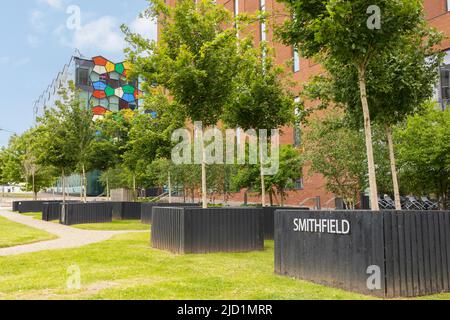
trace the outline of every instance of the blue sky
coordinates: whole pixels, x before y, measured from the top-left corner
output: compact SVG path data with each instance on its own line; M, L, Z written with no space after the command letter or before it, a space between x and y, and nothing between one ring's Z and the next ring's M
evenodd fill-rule
M20 0L18 1L1 1L0 7L2 14L0 21L0 32L2 44L0 48L0 65L1 69L0 86L2 90L2 97L0 101L0 128L20 134L33 125L33 103L51 82L77 48L84 56L91 57L98 55L102 55L113 61L118 62L124 59L123 50L125 44L119 27L123 23L129 25L133 30L153 39L157 36L155 24L148 20L139 18L139 13L149 6L146 0ZM0 146L7 145L11 133L0 130ZM79 8L81 24L76 24L73 14Z

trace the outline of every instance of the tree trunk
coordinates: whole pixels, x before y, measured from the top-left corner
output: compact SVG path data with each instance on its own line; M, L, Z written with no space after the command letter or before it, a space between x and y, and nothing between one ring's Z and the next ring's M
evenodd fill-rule
M168 183L169 199L169 204L173 203L172 202L172 193L171 178L171 174L169 170L168 175Z
M374 211L379 211L378 196L375 167L373 152L372 135L370 115L367 97L366 85L365 74L365 66L359 66L358 70L359 76L359 82L360 92L364 118L364 128L368 165L369 181L370 195L371 209Z
M282 188L279 193L280 195L280 199L281 207L284 207L284 191Z
M36 202L37 198L37 193L35 185L35 174L33 171L32 176L32 187L34 196L33 198Z
M133 201L135 202L137 198L136 193L136 177L134 173L132 178L133 180L133 193L132 191L133 197Z
M203 130L202 128L200 135L201 133L201 141L202 161L202 208L204 209L208 208L207 195L206 166L206 155L204 143L203 138Z
M109 182L109 178L107 175L106 180L106 194L107 200L110 200L110 193Z
M271 191L269 191L269 194L270 206L273 207L273 192Z
M396 210L402 210L400 196L398 181L396 165L395 157L393 140L392 133L392 128L388 125L386 125L385 130L386 128L386 133L388 144L389 153L391 170L394 194L395 206Z
M263 157L262 144L260 141L260 169L261 187L261 199L262 207L264 207L266 206L266 202L265 183L264 168Z
M62 188L63 202L63 206L65 205L66 201L65 184L65 171L66 170L62 169Z
M86 203L87 201L87 182L85 166L83 163L82 167L82 171L83 187L83 202Z

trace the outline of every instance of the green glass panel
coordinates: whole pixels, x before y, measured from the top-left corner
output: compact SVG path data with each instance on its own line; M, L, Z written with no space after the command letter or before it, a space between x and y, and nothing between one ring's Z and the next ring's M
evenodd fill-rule
M123 87L123 89L124 93L129 94L134 94L135 90L135 88L134 87L130 85L127 85Z
M123 73L125 69L122 63L118 63L118 65L117 63L115 67L116 73L117 71L120 75L121 74Z
M107 96L108 97L113 96L115 94L115 90L109 86L107 86L105 90L105 92Z

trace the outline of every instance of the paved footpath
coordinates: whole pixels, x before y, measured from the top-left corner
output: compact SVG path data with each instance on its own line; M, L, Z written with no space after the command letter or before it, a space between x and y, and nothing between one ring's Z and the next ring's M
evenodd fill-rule
M34 218L15 213L0 208L0 216L21 224L45 231L59 237L57 239L12 247L0 249L0 256L8 256L41 251L69 248L75 248L108 240L115 235L120 234L138 232L147 232L145 231L98 231L82 230L59 224L34 219Z

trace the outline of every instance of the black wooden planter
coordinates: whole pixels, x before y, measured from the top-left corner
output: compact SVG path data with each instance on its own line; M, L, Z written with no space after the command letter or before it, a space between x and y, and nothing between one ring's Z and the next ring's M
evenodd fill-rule
M93 202L89 203L66 203L65 207L62 211L60 223L66 225L86 224L93 223L105 223L112 222L112 203L108 202Z
M142 203L141 208L141 222L144 224L151 224L152 222L152 211L154 207L199 207L199 204L195 203L170 203L172 204L164 203Z
M153 211L151 238L152 236L152 246L155 248L169 251L180 254L197 253L228 252L244 252L264 249L264 231L263 214L262 210L254 208L211 208L207 209L195 208L179 208L155 207Z
M49 202L43 203L42 214L42 220L45 221L50 221L59 220L61 219L62 201L58 201L60 202ZM66 201L66 203L82 203L79 201Z
M410 211L406 212L386 211L378 213L367 211L348 212L342 211L318 211L314 212L296 211L277 211L275 215L275 270L277 274L290 276L365 294L383 297L412 297L450 291L450 212L418 212Z
M264 239L267 240L273 240L274 238L274 231L275 211L278 210L309 210L309 208L303 207L293 208L295 207L263 207L262 209L264 213Z
M20 201L16 201L12 202L12 211L14 212L18 212L19 208L19 205Z
M55 201L42 200L40 201L18 201L14 203L13 204L13 211L17 211L20 213L41 212L42 212L44 203L55 202L62 202L57 200Z
M143 203L137 202L112 202L112 209L113 219L116 220L141 220L141 204Z

